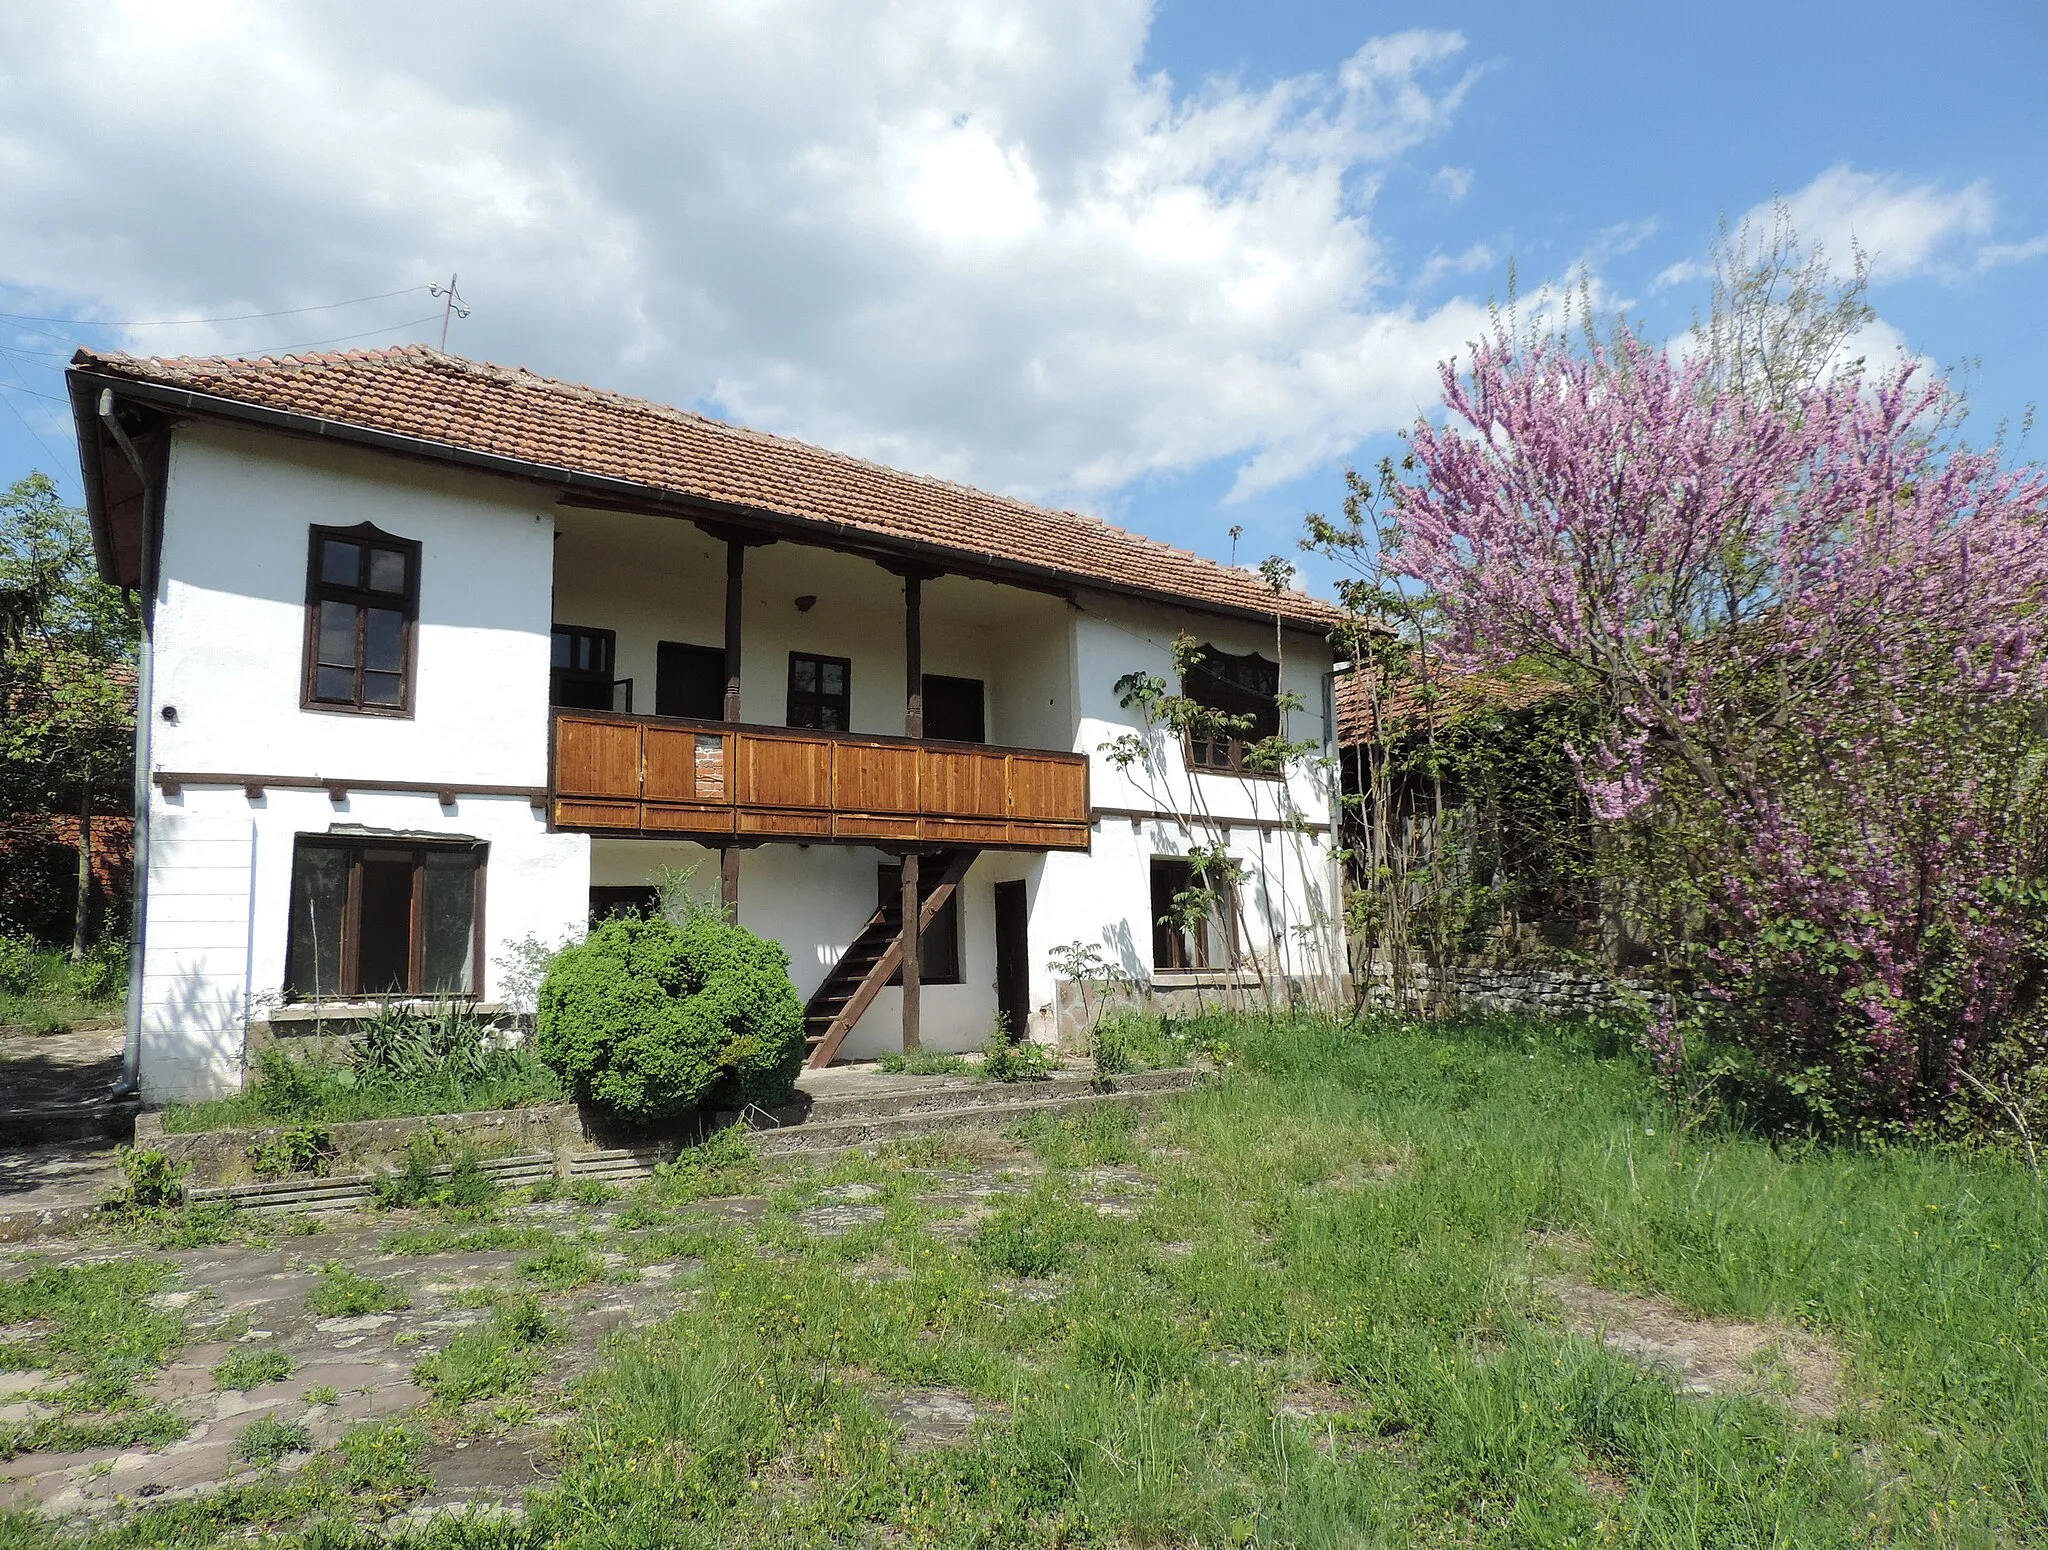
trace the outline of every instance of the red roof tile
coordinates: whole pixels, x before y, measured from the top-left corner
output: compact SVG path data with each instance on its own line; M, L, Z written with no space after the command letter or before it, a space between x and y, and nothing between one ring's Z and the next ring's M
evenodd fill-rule
M1272 616L1276 608L1292 622L1319 629L1342 617L1333 606L1295 591L1275 595L1254 575L1073 512L1048 509L945 481L901 472L795 440L747 430L653 402L411 346L388 349L262 358L145 358L80 350L72 363L78 371L158 385L535 465L618 480L660 492L1042 570L1108 589L1164 595L1193 605Z
M1568 686L1555 680L1495 670L1447 677L1437 685L1437 727L1486 711L1509 713L1523 710L1568 691ZM1339 742L1343 747L1366 741L1372 727L1374 710L1368 675L1360 670L1336 675L1336 699ZM1380 696L1379 713L1388 735L1397 734L1420 724L1424 703L1419 686L1407 681L1387 686Z

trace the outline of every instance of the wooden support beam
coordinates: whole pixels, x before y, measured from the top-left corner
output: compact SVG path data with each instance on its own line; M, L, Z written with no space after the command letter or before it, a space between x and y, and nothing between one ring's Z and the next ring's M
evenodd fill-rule
M903 924L901 955L902 1001L902 1041L905 1054L913 1053L920 1048L920 1008L921 996L920 962L921 913L919 899L919 856L914 850L903 855L901 871L901 917Z
M906 612L906 709L905 736L919 740L924 736L923 714L921 617L921 577L913 574L904 577Z
M740 868L743 851L741 846L729 845L720 849L720 904L728 918L736 924L738 919Z
M737 723L741 718L741 655L743 628L743 585L746 544L735 538L727 538L724 661L726 680L723 704L723 720Z

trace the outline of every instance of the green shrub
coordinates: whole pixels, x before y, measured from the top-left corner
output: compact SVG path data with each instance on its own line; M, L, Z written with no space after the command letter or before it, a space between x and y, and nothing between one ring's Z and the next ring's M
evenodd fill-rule
M114 1208L133 1211L155 1211L178 1205L183 1201L182 1178L187 1169L182 1165L174 1166L166 1153L158 1149L121 1147L116 1154L126 1183L124 1190L107 1203Z
M372 1187L373 1202L382 1209L427 1206L472 1215L485 1212L503 1191L496 1180L482 1171L480 1155L473 1146L453 1142L438 1133L414 1135L408 1142L398 1173L376 1180Z
M258 1179L279 1179L303 1175L325 1176L336 1151L330 1131L326 1127L300 1124L284 1127L268 1138L248 1148L246 1154L254 1174Z
M985 1049L982 1073L987 1079L1007 1083L1048 1079L1059 1066L1058 1056L1049 1049L1024 1039L1011 1039L1005 1020L999 1014L996 1026Z
M0 933L0 993L26 995L38 987L42 979L42 967L36 943L29 936Z
M678 925L667 920L611 919L557 957L541 988L537 1027L538 1050L575 1097L637 1123L677 1116L704 1106L725 1107L779 1103L788 1097L804 1055L802 1006L788 975L787 953L713 912L699 911Z
M129 973L128 943L109 937L103 937L88 950L84 959L74 967L72 978L76 993L87 1001L104 1002L119 998L127 989Z

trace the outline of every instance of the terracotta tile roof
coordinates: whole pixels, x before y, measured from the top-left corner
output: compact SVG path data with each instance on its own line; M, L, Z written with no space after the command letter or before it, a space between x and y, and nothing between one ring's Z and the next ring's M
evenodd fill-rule
M1495 670L1454 676L1438 684L1437 726L1486 711L1509 713L1523 710L1569 690L1567 684L1522 673L1508 673ZM1365 741L1372 726L1373 708L1369 680L1363 672L1341 672L1335 680L1339 745L1348 746ZM1419 689L1409 681L1390 686L1381 696L1379 711L1389 735L1419 724L1423 703Z
M144 358L79 350L75 370L159 385L537 465L630 482L648 489L1038 569L1107 588L1165 595L1195 605L1273 616L1275 597L1257 576L1071 511L1052 510L724 423L656 403L412 346L387 349L259 358ZM1341 616L1331 604L1289 591L1278 599L1281 613L1309 628L1333 626Z

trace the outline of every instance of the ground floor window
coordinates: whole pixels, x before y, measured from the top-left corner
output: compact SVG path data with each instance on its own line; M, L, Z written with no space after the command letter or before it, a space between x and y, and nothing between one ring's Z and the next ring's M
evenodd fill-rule
M1177 858L1153 858L1150 870L1151 913L1153 920L1153 966L1156 971L1174 972L1228 968L1234 959L1231 947L1235 926L1235 899L1228 883L1218 888L1206 918L1191 921L1186 908L1187 897L1200 887L1200 881L1191 862Z
M922 932L919 941L920 985L962 984L959 915L959 891L957 887ZM901 866L878 867L878 902L886 907L900 901L902 882ZM901 986L900 971L887 983ZM924 864L928 866L936 864L928 859Z
M479 992L486 847L467 843L445 844L301 836L294 851L285 992L292 998L427 995L473 996Z

